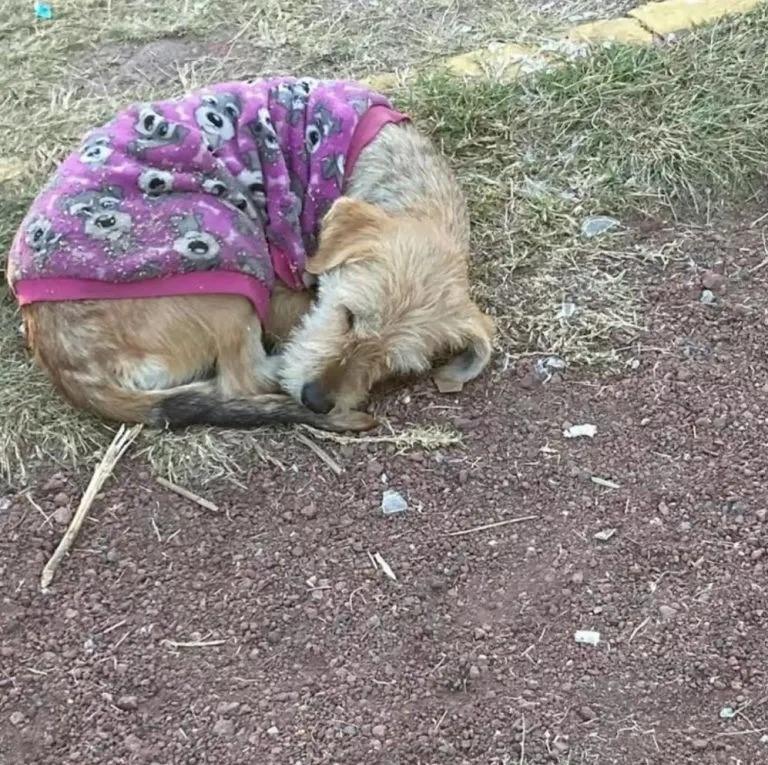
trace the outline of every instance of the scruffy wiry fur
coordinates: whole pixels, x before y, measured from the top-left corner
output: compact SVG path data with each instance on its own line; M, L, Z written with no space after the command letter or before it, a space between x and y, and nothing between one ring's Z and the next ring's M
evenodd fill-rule
M279 375L282 387L299 401L308 382L320 387L320 399L342 411L359 406L374 383L388 376L427 371L436 355L451 351L461 354L437 373L445 379L463 383L477 375L487 364L491 351L492 323L471 300L468 276L469 226L465 200L445 161L415 128L408 126L387 126L361 155L344 197L338 200L324 221L318 252L307 269L318 276L318 299L291 338L283 355Z
M469 227L464 199L445 161L413 126L387 126L362 153L345 192L323 221L318 251L306 270L318 277L318 297L313 305L310 293L293 293L277 286L270 302L270 317L264 328L245 297L212 295L126 300L33 303L22 309L29 346L56 386L74 404L114 420L176 425L202 423L241 427L279 422L302 422L333 430L363 430L376 424L368 414L356 410L376 382L390 375L428 370L434 356L454 351L458 356L436 373L447 380L463 382L476 377L487 364L491 350L492 323L471 300L468 277ZM279 342L290 335L284 354L269 358L264 349L264 333Z

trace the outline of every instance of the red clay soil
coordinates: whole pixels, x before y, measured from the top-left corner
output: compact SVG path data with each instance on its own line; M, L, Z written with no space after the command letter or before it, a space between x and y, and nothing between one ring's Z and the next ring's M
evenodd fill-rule
M626 374L607 379L567 374L544 385L526 386L531 358L503 371L502 364L459 396L443 397L422 381L376 403L396 425L450 421L465 434L465 448L431 454L323 444L346 470L339 478L300 443L276 438L267 447L283 466L255 462L239 488L222 483L200 490L221 509L213 513L158 486L140 464L121 464L46 596L38 592L38 578L89 475L44 475L28 494L0 499L0 764L278 764L623 763L755 763L768 761L768 597L766 281L761 231L744 228L689 240L690 264L648 275L649 332L631 346ZM386 518L379 507L388 486L408 497L408 511ZM597 425L595 439L563 439L565 423ZM536 518L460 535L451 532L530 515ZM599 630L597 646L576 644L576 630ZM394 582L371 563L377 551L393 569ZM702 280L717 297L714 306L700 303Z

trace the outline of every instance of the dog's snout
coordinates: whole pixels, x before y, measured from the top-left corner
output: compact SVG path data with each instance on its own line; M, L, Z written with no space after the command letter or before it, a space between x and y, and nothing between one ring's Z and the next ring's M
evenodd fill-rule
M333 407L334 403L331 397L322 388L317 382L309 382L302 387L301 398L302 404L312 411L319 414L327 414Z

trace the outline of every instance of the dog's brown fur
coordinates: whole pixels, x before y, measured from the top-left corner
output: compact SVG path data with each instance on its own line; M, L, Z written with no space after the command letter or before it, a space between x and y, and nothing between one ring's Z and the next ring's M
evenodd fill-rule
M389 375L425 370L436 353L464 352L437 374L463 382L479 374L489 359L492 325L470 299L467 270L468 224L464 200L450 171L431 145L411 127L389 126L363 152L349 184L348 196L338 200L324 221L318 250L307 270L319 277L319 301L312 308L310 295L277 287L270 303L270 316L264 329L245 297L208 295L150 299L36 303L22 308L29 347L61 393L75 405L113 420L178 425L202 423L244 427L275 422L302 422L333 430L363 430L375 424L370 415L355 411L375 382ZM283 342L303 315L302 323L289 340L284 358L266 356L263 334ZM322 399L305 400L309 382Z
M471 300L468 272L469 226L465 200L448 166L432 145L411 126L386 126L373 144L362 153L344 197L338 200L324 221L318 252L306 268L319 278L318 298L287 346L280 369L281 386L300 401L308 383L321 403L344 410L360 405L376 382L388 376L425 372L439 354L460 354L436 374L447 381L463 383L477 376L490 360L493 323Z

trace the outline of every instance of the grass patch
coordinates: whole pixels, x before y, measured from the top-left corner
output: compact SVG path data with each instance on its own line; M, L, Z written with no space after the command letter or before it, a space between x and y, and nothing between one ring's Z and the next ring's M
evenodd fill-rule
M763 7L749 15L689 34L672 46L641 48L615 45L512 84L483 79L467 83L436 73L417 81L407 95L410 110L428 124L458 167L472 207L479 295L500 318L503 350L513 356L534 351L562 353L577 364L610 365L618 360L616 349L626 344L642 326L642 276L648 263L664 261L666 254L633 243L622 231L589 240L580 233L583 220L597 214L614 216L627 226L645 214L705 219L718 207L743 201L758 191L768 159L768 11Z
M617 362L617 350L642 328L642 274L661 253L633 245L624 232L586 241L578 232L585 216L612 214L626 224L638 215L664 209L683 215L708 215L716 204L749 196L768 159L768 97L765 73L768 15L761 9L745 18L691 34L672 47L640 49L617 46L517 83L461 82L438 75L423 78L399 98L450 153L467 189L473 214L477 285L480 298L500 320L502 353L512 356L541 351L561 353L573 364L602 365ZM428 58L436 52L479 44L508 32L517 9L500 2L478 11L489 32L466 32L462 18L434 0L404 19L382 6L380 24L363 24L352 5L331 23L325 0L290 7L280 2L185 1L173 9L143 0L118 11L102 0L75 0L62 6L56 22L34 23L27 0L0 0L0 103L0 128L6 141L0 151L0 248L4 251L39 185L83 132L130 101L168 95L203 83L279 70L342 75L375 71L399 56L381 30L402 31L404 62ZM24 483L26 467L41 459L69 465L103 448L112 436L111 428L62 404L24 355L18 333L18 314L9 300L1 298L0 313L0 478ZM179 481L210 479L238 472L241 460L269 457L264 433L222 433L203 429L183 434L142 434L143 451L155 468ZM178 37L214 47L162 76L125 82L106 72L109 57L130 55L139 43ZM415 431L398 442L410 448L432 448L454 436ZM423 30L417 24L439 12L444 15ZM225 19L239 19L236 30L221 24Z

